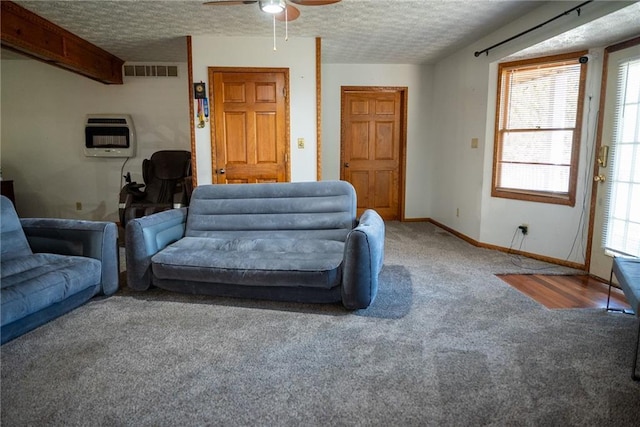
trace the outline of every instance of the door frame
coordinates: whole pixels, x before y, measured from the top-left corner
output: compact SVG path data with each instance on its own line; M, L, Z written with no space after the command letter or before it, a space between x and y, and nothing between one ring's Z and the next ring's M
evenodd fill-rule
M640 44L640 37L636 37L607 47L605 48L603 58L603 65L601 81L599 105L599 110L595 143L594 150L594 156L598 156L602 142L602 137L604 122L604 115L603 113L605 105L606 91L607 81L609 69L608 70L609 54ZM597 201L598 185L592 185L589 213L589 218L585 258L585 270L590 273L593 245L594 229L596 205ZM600 166L597 161L594 161L592 173L594 177L598 175Z
M207 73L209 82L210 130L211 166L212 174L212 182L217 181L217 174L215 174L217 159L217 141L215 137L215 130L213 122L215 111L213 80L213 74L217 72L228 73L284 73L285 101L285 154L285 182L291 182L290 152L291 148L290 133L290 81L289 68L259 67L239 67L209 66Z
M400 128L398 186L398 217L400 221L405 221L405 197L406 179L405 175L406 167L407 124L408 98L408 87L394 86L341 86L341 93L340 144L340 176L343 180L343 166L345 159L345 148L346 130L344 125L345 105L345 92L399 92L401 101L400 112Z

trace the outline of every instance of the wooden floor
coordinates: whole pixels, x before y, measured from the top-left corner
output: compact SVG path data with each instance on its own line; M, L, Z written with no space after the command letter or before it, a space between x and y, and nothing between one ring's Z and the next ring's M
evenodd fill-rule
M608 289L609 285L586 275L546 275L538 274L526 275L504 274L498 276L508 284L546 307L551 309L588 308L606 308ZM621 289L612 287L610 308L625 309L630 308Z

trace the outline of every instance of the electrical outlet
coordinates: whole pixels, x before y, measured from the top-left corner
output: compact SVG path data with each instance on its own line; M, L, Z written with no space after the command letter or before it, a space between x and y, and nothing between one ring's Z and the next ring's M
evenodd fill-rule
M76 209L77 211L81 211L83 209L82 204L81 202L76 202Z
M474 148L478 148L479 144L479 139L477 138L472 138L471 141L471 148L476 149Z
M305 146L305 142L304 138L298 138L297 142L299 150L300 149L304 149Z
M524 236L528 234L528 230L529 228L528 224L522 224L518 227Z

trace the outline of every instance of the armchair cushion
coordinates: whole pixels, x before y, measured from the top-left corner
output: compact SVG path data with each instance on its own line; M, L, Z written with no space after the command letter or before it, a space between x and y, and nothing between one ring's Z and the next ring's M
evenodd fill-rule
M26 238L19 218L12 204L9 199L3 197L0 207L1 220L0 227L1 232L0 237L0 254L2 262L13 259L26 256L33 253Z
M55 254L35 254L21 258L16 258L2 263L2 293L1 316L2 325L8 324L63 300L87 288L88 283L94 284L94 295L99 287L101 270L101 262L91 258L59 255Z
M116 224L112 222L51 218L24 218L20 220L28 242L34 253L50 253L91 258L100 261L101 268L98 292L105 295L110 295L117 291L119 280L119 262L117 244L118 233Z

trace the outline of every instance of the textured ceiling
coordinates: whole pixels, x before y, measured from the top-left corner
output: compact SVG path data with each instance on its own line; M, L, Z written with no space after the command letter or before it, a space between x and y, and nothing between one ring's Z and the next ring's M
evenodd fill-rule
M537 56L542 54L549 55L566 51L568 46L577 51L594 47L604 47L634 37L640 36L640 1L617 11L560 35L521 51L508 59Z
M322 37L323 63L390 63L409 64L432 63L461 47L490 33L516 18L541 5L540 1L475 0L471 1L435 0L344 0L337 4L313 7L299 6L301 17L288 25L289 37ZM273 37L273 24L271 17L261 12L256 4L228 6L203 6L203 0L170 1L154 0L120 1L70 0L64 1L15 1L24 7L129 62L186 62L185 35L242 36ZM278 36L284 37L284 23L277 21ZM609 23L606 28L616 29Z
M323 37L323 61L331 63L417 63L430 62L460 46L495 29L540 4L527 1L489 1L393 0L391 9L382 0L344 0L337 4L312 7L300 6L301 16L288 27L290 37ZM136 1L76 1L16 1L20 5L76 34L127 61L186 61L185 35L250 36L272 37L273 32L272 18L260 11L257 4L229 6L203 6L203 0L175 1L148 0ZM284 36L284 23L277 21L278 34Z

